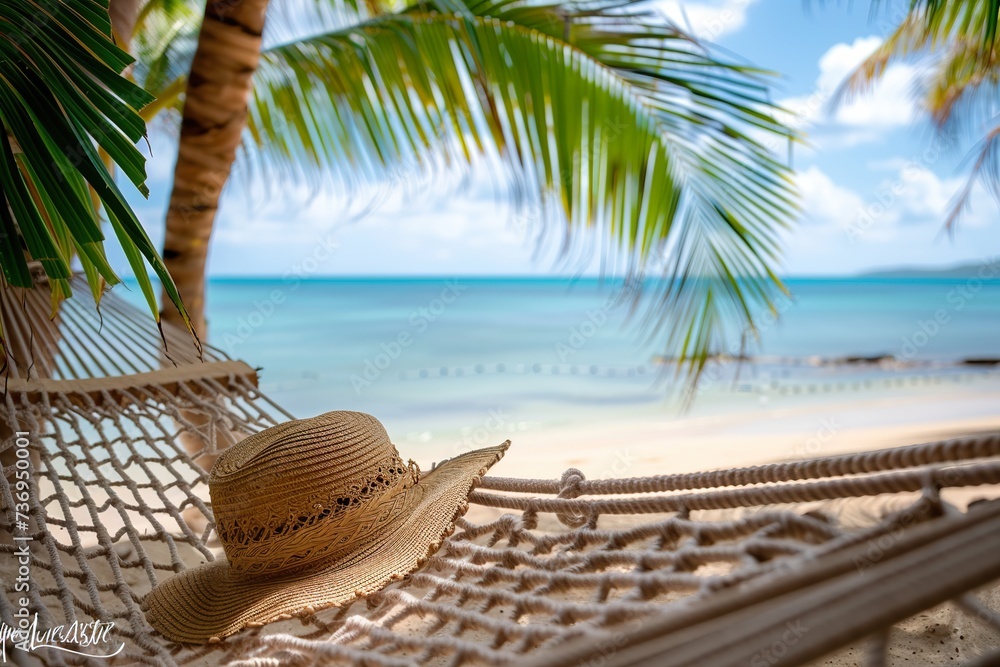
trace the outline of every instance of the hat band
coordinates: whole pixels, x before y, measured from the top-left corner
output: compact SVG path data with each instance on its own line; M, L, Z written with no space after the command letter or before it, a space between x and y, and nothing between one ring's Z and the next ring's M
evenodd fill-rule
M349 497L316 499L297 508L290 508L289 515L271 529L269 539L239 543L223 540L225 551L234 574L250 576L289 575L322 564L357 549L366 542L371 534L384 528L408 506L407 493L419 480L419 468L412 460L406 466L397 458L399 467L379 468L363 481L353 486L359 494ZM381 488L374 481L377 477L389 481L388 485ZM220 537L228 533L223 525L219 531ZM360 489L371 489L369 495L360 493Z
M249 480L241 484L210 484L217 533L224 546L237 550L243 545L281 541L322 521L335 522L342 520L344 514L357 509L361 503L384 492L406 473L406 466L394 448L383 456L366 460L363 472L357 464L350 470L334 469L325 462L311 462L308 471L273 473L258 476L263 479Z

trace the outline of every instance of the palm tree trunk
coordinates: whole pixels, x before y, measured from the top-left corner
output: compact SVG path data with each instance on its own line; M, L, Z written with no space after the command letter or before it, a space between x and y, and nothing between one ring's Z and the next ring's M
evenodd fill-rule
M221 192L228 177L246 122L247 104L252 78L259 61L267 0L210 0L207 4L195 54L188 80L173 187L167 214L163 258L200 337L206 338L205 303L205 271L209 242ZM163 319L180 324L181 320L175 309L164 307Z

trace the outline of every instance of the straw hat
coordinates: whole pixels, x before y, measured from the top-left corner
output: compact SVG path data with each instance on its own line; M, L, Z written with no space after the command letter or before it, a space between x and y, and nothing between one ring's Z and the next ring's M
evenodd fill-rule
M417 568L436 550L468 507L467 496L476 482L503 454L510 443L461 454L423 475L413 462L403 463L382 425L369 414L339 411L282 424L246 438L223 453L212 468L209 483L217 531L227 557L180 573L157 586L142 602L147 621L167 639L185 643L201 643L234 634L247 626L254 626L340 604L368 595Z

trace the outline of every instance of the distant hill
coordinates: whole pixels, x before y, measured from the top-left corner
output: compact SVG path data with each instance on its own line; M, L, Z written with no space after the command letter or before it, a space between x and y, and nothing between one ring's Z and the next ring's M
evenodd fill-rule
M984 266L984 262L979 262L941 268L935 267L903 267L892 269L865 272L858 275L862 277L909 278L965 278L978 277L980 269ZM992 265L992 277L1000 280L1000 259L996 259Z

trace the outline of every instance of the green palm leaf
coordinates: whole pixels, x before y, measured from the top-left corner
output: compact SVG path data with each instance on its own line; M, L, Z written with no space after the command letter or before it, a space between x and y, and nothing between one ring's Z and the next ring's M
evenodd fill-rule
M881 46L863 62L841 87L842 98L866 91L879 80L892 62L914 59L928 59L931 65L926 71L922 87L924 108L938 129L952 138L974 138L975 144L969 179L957 196L944 226L951 230L968 204L975 182L982 181L1000 204L1000 61L1000 34L996 28L1000 19L1000 0L911 0L908 14Z
M957 36L974 43L985 66L996 62L992 55L996 47L998 36L998 20L1000 20L1000 0L910 0L910 17L918 19L922 33L928 41L927 46L934 48L946 46Z
M77 253L97 299L101 295L101 279L113 285L119 281L104 257L104 237L95 210L91 191L117 223L118 237L141 284L148 284L147 264L153 268L180 310L184 312L172 283L158 255L98 153L98 145L142 193L146 195L144 159L134 144L144 136L146 126L137 111L154 99L145 90L119 75L133 59L112 43L107 0L0 0L0 122L4 130L0 139L0 178L3 188L0 216L4 232L0 240L3 279L12 286L33 287L26 261L37 259L51 282L55 301L69 296L70 260ZM160 316L154 299L149 304L155 318Z
M180 100L196 47L202 12L201 5L185 0L148 0L141 9L136 21L136 31L131 45L137 61L132 71L133 80L157 98L142 114L148 120L153 113L167 108L180 112Z

